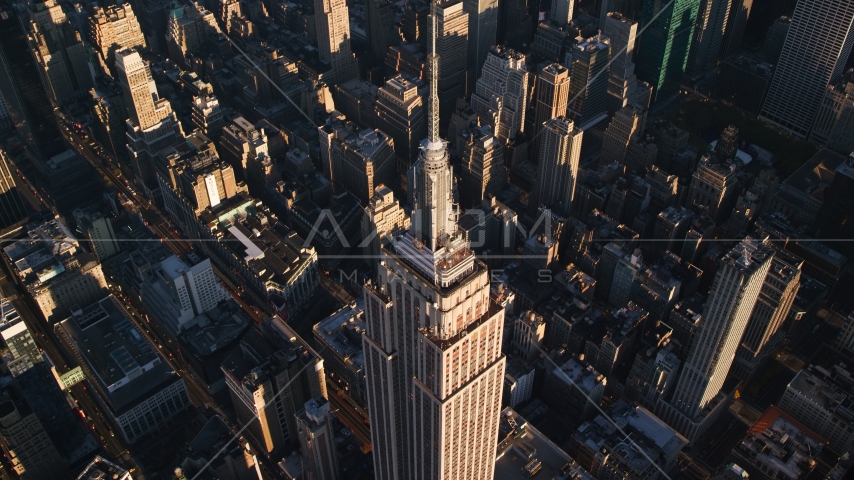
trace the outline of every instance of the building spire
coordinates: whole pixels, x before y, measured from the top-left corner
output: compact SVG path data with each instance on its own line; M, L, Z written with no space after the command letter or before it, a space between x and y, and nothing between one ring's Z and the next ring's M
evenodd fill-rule
M429 57L428 55L430 76L429 80L430 84L430 92L428 100L428 113L429 117L428 134L428 140L430 144L442 142L439 136L439 103L437 91L438 76L439 70L439 56L436 52L436 44L438 33L437 17L436 8L438 0L431 0L432 42L432 48Z

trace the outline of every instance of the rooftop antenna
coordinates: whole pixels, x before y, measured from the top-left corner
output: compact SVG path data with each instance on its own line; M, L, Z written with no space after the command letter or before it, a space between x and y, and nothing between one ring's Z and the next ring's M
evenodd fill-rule
M432 40L432 47L430 55L428 56L430 73L430 92L428 102L429 115L428 136L429 143L441 143L439 135L439 104L437 92L437 88L439 67L439 55L436 54L436 42L438 31L436 7L438 0L431 0Z

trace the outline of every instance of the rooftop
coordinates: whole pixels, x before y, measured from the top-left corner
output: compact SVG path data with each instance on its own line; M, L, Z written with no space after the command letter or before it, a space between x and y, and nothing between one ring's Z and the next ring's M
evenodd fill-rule
M832 371L820 366L814 365L801 370L792 380L786 388L794 390L828 412L840 413L850 421L854 420L854 406L849 386L851 381L849 372L840 366L834 367Z
M511 408L505 408L502 413L499 429L499 442L494 475L496 480L528 480L535 475L556 480L591 480L595 478L582 468L566 453L548 439Z
M748 435L734 451L735 455L747 464L752 463L762 470L771 469L780 472L775 478L782 478L794 480L805 478L815 466L814 458L820 453L827 441L816 434L776 407L772 405L748 431Z
M214 353L237 339L250 324L250 319L244 309L231 297L220 303L215 307L199 315L193 321L194 325L190 328L183 331L180 336L181 340L190 345L196 354L204 356Z
M59 323L56 328L72 342L75 348L84 359L94 374L102 392L115 411L119 411L164 382L174 380L175 372L155 350L133 325L117 300L111 295L75 313L71 317Z
M364 299L360 295L354 303L346 306L316 324L313 328L315 337L319 337L340 356L349 362L357 365L359 370L364 364L364 357L361 340L362 333L366 331L366 325L364 317Z
M553 369L555 378L565 383L573 383L581 387L584 391L588 393L601 384L606 381L604 376L598 372L591 366L584 366L577 358L573 357L568 360L564 365Z
M123 468L98 455L91 461L77 478L77 480L131 480L132 478L129 472Z

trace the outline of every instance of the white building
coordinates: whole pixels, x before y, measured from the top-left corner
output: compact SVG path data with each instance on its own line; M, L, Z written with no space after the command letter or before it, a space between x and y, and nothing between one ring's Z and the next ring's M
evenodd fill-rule
M820 366L810 366L800 371L789 384L779 402L779 407L794 418L826 439L833 450L839 452L847 451L854 442L854 402L852 402L851 375L848 370L841 365L836 365L831 371Z
M748 237L724 256L705 305L702 321L696 334L670 404L671 408L662 416L671 426L693 442L699 437L727 402L721 400L719 395L764 282L774 254L773 249L762 241Z
M517 134L524 131L530 75L527 71L524 55L500 46L493 46L486 57L481 76L477 81L475 90L471 98L471 107L480 117L485 124L490 126L496 137L504 143L515 138Z
M809 134L828 85L841 75L854 43L854 2L847 0L802 0L797 3L774 76L760 113L761 118L794 135L805 139Z
M491 301L489 274L485 264L476 258L457 227L458 212L452 196L455 188L446 142L439 137L439 100L435 78L430 83L428 137L421 142L421 154L410 172L410 188L414 189L417 208L413 215L410 233L397 236L394 241L394 253L384 249L376 281L364 286L366 333L363 337L375 475L378 480L410 478L493 480L505 361L501 350L504 310ZM431 71L436 73L439 57L430 55Z
M174 255L152 267L149 276L143 282L141 290L142 301L155 317L176 336L184 330L193 326L196 317L213 308L220 302L229 298L229 295L219 282L213 271L210 259L206 259L191 267Z

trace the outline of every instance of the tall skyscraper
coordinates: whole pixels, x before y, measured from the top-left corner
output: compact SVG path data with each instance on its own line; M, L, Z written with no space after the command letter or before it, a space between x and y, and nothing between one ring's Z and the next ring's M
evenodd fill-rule
M145 48L146 44L144 35L132 7L129 3L113 5L103 9L97 6L93 15L89 19L89 25L92 42L108 66L112 66L114 57L115 51L125 48Z
M127 120L128 150L138 182L149 186L155 179L154 158L161 149L180 143L183 139L183 132L169 101L159 98L155 83L149 68L137 51L130 49L123 49L116 52L116 68L121 86L124 92L127 111L131 117Z
M332 424L332 416L328 400L322 396L307 401L303 410L296 414L296 422L304 466L307 476L307 480L337 480L340 474L334 430Z
M564 213L570 213L577 180L583 132L577 128L572 120L560 116L546 122L541 132L536 182L529 201L529 212L534 213L541 205L545 205L549 208Z
M803 138L807 137L812 127L828 84L840 77L854 44L854 3L846 0L801 0L797 4L772 81L760 114L761 118L792 134Z
M448 0L438 4L433 14L437 16L437 26L435 30L436 44L436 52L439 57L438 90L440 117L440 128L444 129L449 120L457 99L467 95L467 66L469 66L468 75L472 73L470 53L473 47L471 41L471 16L463 0ZM427 45L431 45L434 30L428 30L425 40ZM473 84L475 79L471 79L468 84Z
M611 52L610 75L608 81L608 97L607 104L609 113L613 114L621 108L630 103L638 103L648 108L649 98L639 101L642 95L648 86L639 84L635 72L634 55L638 24L618 12L611 12L605 18L603 34L610 39Z
M458 211L453 202L454 185L446 142L439 137L439 105L436 80L439 62L434 43L430 57L429 129L418 160L410 171L410 184L416 199L410 233L395 237L392 249L383 249L377 280L364 286L366 333L363 339L375 474L379 480L426 478L488 480L493 478L505 359L500 350L505 311L491 301L487 267L472 253L456 225ZM432 27L437 28L434 15Z
M638 77L652 85L654 89L651 105L668 99L677 94L684 74L694 30L700 0L675 0L671 2L663 2L659 0L644 0L641 24L648 26L640 41L636 61Z
M505 166L503 145L491 132L489 126L484 125L472 128L465 132L463 136L460 155L462 159L460 190L460 203L466 208L481 204L488 195L498 196L508 180Z
M426 134L426 116L422 98L418 93L418 86L399 75L386 81L385 85L378 90L375 110L378 128L392 137L397 164L397 173L401 174L407 171L416 157L418 150L418 138Z
M709 410L716 410L713 401L719 394L729 371L744 331L755 305L774 255L773 248L758 239L746 238L723 258L705 305L702 321L693 341L670 404L676 413L663 418L673 427L693 442L708 423L700 419L704 416L711 421ZM701 425L691 427L689 423Z
M694 80L699 80L714 67L719 55L731 6L732 0L701 0L699 11L689 54L688 63L686 67L686 74Z
M774 350L774 339L781 339L776 335L788 315L799 288L803 260L785 251L777 251L772 262L738 348L733 366L733 374L742 379L747 379L764 358Z
M394 43L394 6L390 0L366 0L367 14L367 32L371 50L376 60L379 61L385 58L388 47Z
M568 69L558 63L551 63L542 67L537 78L535 90L535 105L534 134L535 138L545 122L553 118L566 114L570 88L570 73Z
M558 26L565 26L573 19L574 0L553 0L549 11L548 18Z
M475 93L471 96L471 107L480 116L482 120L492 128L495 135L502 143L515 138L517 134L524 131L527 102L529 77L524 60L524 56L510 49L495 46L491 49L484 65L481 77L477 82Z
M333 78L326 82L335 83L342 83L360 76L357 61L351 50L350 38L349 9L344 0L314 0L315 20L318 44L319 58L330 65L333 73Z
M496 43L498 23L498 0L463 0L463 9L468 15L468 85L467 92L471 92L477 79L480 78L483 66L490 49ZM442 55L442 51L437 52Z
M570 70L570 101L568 114L583 131L607 118L606 101L609 83L608 76L608 68L611 50L609 38L601 34L585 39L578 39L579 43L566 55L566 64Z
M642 135L645 127L646 117L646 109L633 105L627 105L619 110L614 116L605 131L602 146L600 165L605 165L613 162L624 163L629 144L633 136L637 133Z
M720 56L723 60L735 53L741 47L747 23L752 7L754 0L732 0L720 52Z

